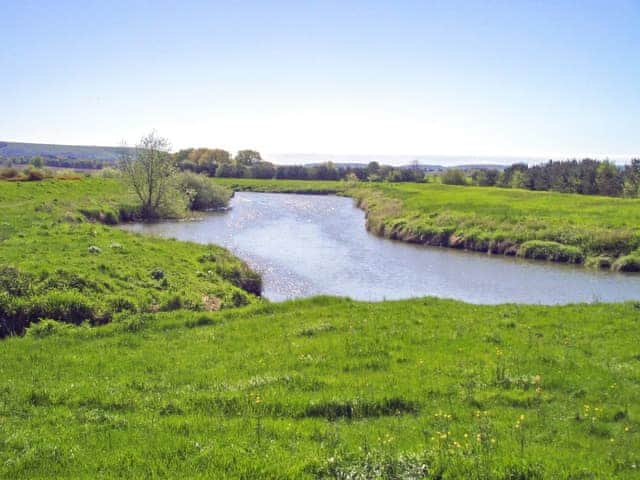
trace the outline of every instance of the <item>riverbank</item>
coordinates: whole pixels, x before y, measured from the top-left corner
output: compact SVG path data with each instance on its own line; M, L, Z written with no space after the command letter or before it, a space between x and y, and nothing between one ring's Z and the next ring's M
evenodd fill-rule
M222 248L131 234L87 219L81 210L96 212L117 211L128 198L127 190L111 179L0 184L0 271L0 318L5 324L14 307L51 319L29 324L25 336L2 339L0 358L0 478L100 477L263 478L365 478L375 475L391 478L636 478L640 461L640 350L640 303L584 304L551 307L512 305L482 306L432 298L372 303L325 297L271 304L239 287L246 267Z
M367 229L376 234L387 238L414 243L476 251L497 255L504 255L568 263L584 264L593 267L632 272L640 271L640 200L482 187L461 187L437 184L320 182L287 180L216 179L221 183L237 190L269 192L341 194L354 197L367 216Z
M152 238L132 234L99 223L117 223L122 213L130 210L133 200L124 185L114 179L87 178L74 180L47 180L36 182L0 182L0 317L0 337L20 333L34 320L45 318L77 323L87 320L94 324L107 323L132 313L164 311L184 308L198 310L226 308L244 305L258 301L261 280L244 263L220 247Z

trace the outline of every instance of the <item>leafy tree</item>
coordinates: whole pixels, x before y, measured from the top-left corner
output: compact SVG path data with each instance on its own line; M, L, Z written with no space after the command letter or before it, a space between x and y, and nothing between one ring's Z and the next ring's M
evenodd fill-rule
M235 159L236 163L240 165L246 166L250 166L262 161L261 156L259 152L253 150L245 149L246 150L241 150L237 152Z
M466 185L466 178L465 174L462 170L455 168L448 168L442 173L441 177L441 181L443 184L454 185Z
M276 174L276 169L274 165L268 162L259 162L249 167L249 174L251 178L272 179Z
M380 170L380 165L377 161L372 161L367 165L366 170L367 176L374 175L378 174Z
M42 168L44 165L44 161L42 157L38 156L34 157L33 157L30 162L31 165L37 168Z
M215 176L218 177L236 177L237 175L237 171L234 165L227 163L222 163L216 170Z
M332 162L327 162L312 168L312 178L319 180L338 180L339 176L338 172Z
M620 171L616 165L608 161L603 161L598 166L596 176L596 182L598 193L602 195L611 196L619 196L622 192L622 179Z
M632 197L636 197L640 195L640 159L632 159L630 165L625 166L624 175L624 195Z
M141 203L140 213L143 218L157 218L161 216L163 209L170 208L172 200L177 200L176 196L178 192L176 188L178 171L175 160L170 154L170 142L165 138L157 136L154 131L142 138L132 153L123 150L120 165L124 178L130 185Z

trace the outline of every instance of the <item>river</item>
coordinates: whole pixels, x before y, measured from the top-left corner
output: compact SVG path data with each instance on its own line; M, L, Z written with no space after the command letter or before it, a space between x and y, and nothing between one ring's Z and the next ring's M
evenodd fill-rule
M238 192L231 201L231 208L222 212L206 213L201 221L124 225L126 230L203 243L223 245L262 274L264 282L263 297L276 301L322 294L346 296L356 299L375 301L427 296L446 297L480 304L517 303L557 304L578 302L640 300L640 275L634 275L591 270L576 266L563 265L411 244L380 238L366 231L364 212L356 207L349 197Z

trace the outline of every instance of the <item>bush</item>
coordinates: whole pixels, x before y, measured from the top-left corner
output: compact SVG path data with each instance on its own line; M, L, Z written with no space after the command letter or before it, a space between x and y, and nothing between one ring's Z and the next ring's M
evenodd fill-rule
M180 177L180 185L189 198L189 209L198 211L218 209L227 206L233 194L232 190L214 183L205 176L189 172L183 172Z
M441 181L443 184L454 185L466 185L466 178L465 174L462 170L453 168L448 168L450 169L445 170L441 176Z
M522 244L518 250L517 255L520 257L539 260L547 260L568 263L583 263L584 259L584 255L580 248L561 244L557 242L550 241L532 240Z

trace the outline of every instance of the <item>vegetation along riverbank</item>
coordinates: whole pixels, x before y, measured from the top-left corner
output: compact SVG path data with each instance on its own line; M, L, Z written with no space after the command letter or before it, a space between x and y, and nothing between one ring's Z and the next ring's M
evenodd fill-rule
M0 221L0 336L19 333L31 322L43 318L79 323L87 320L95 324L105 323L131 312L152 312L185 308L197 310L222 308L255 302L261 290L260 278L242 262L220 247L149 238L131 234L102 224L114 224L134 217L137 210L134 197L120 180L100 178L82 178L75 180L47 180L35 182L0 182L0 206L2 213Z
M438 184L349 182L236 179L216 179L219 183L238 190L297 193L334 193L353 196L367 214L367 228L374 233L388 238L417 243L529 258L581 264L602 268L633 272L640 271L640 199L631 199L531 191L490 187L464 187Z
M134 194L117 178L83 178L0 183L0 204L3 214L0 229L0 316L4 337L0 352L0 478L82 477L307 478L635 478L640 464L640 411L635 400L640 394L640 306L636 303L551 306L478 306L434 298L368 304L328 296L273 305L259 298L260 278L222 248L135 235L104 224L126 220L136 211ZM245 187L349 194L397 212L419 211L428 191L364 189L345 183L246 183ZM593 225L600 214L581 210L572 217ZM609 220L625 226L623 209ZM444 190L453 206L456 190ZM369 217L379 211L369 205Z

